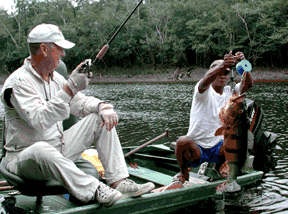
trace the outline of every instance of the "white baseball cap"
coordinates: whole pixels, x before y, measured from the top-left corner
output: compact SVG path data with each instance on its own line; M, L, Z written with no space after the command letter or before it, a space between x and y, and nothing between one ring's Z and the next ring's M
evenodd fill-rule
M61 47L65 49L69 49L73 47L75 44L65 39L59 27L53 24L44 24L46 23L38 25L36 27L32 29L28 36L27 42L30 43L45 43L52 42Z

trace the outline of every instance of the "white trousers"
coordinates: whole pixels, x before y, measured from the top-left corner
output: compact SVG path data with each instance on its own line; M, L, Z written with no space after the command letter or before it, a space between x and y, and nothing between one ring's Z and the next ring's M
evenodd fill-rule
M99 180L92 176L86 174L76 167L74 163L79 157L83 151L95 145L99 158L105 170L105 176L108 186L114 182L129 176L123 153L115 127L110 131L106 131L106 126L100 128L100 118L98 114L92 113L78 122L69 129L64 132L64 138L62 148L56 148L45 142L38 142L19 152L6 152L6 166L8 170L23 177L34 180L44 180L53 179L59 181L69 192L82 202L88 202L94 199L96 190L99 184Z

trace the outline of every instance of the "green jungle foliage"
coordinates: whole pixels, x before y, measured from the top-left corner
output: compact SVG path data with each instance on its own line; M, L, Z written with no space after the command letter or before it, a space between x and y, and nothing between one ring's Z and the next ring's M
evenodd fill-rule
M163 68L171 66L195 66L208 67L213 60L221 58L232 49L234 54L238 51L242 51L253 66L265 66L282 68L288 65L287 57L288 45L288 1L283 0L154 0L145 0L145 4L141 4L111 44L108 51L101 62L97 64L97 69L144 67L149 65L155 69L157 66ZM66 56L63 60L70 70L87 58L94 58L103 45L107 43L117 29L137 4L139 0L101 0L97 1L81 0L18 0L15 14L9 14L4 10L0 11L0 60L1 72L11 72L23 64L23 59L29 55L26 41L28 33L32 28L41 23L52 23L58 25L63 32L65 38L75 43L75 47L66 51Z

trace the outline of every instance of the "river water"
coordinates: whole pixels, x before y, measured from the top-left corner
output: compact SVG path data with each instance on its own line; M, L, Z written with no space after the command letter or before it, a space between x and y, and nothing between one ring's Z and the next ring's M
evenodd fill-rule
M178 137L187 133L189 124L189 116L195 83L185 84L178 83L172 84L142 84L109 84L91 85L83 92L87 95L94 96L114 105L119 117L119 123L117 129L122 146L135 145L139 145L163 133L167 127L170 132L170 137L161 139L155 143L162 143L175 141ZM263 180L256 185L246 188L232 198L218 199L213 201L207 200L187 208L179 210L183 213L208 212L211 213L288 213L288 157L287 153L288 131L288 113L288 85L276 83L255 83L252 89L247 93L247 97L255 101L262 109L264 113L264 117L262 126L263 130L273 132L277 134L278 143L274 151L274 156L277 161L277 165L275 169L265 174ZM0 103L0 118L2 123L4 115L2 103Z

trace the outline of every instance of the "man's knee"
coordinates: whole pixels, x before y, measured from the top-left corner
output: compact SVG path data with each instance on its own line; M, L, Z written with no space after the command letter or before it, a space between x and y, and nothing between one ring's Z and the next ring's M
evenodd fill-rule
M40 142L37 142L30 146L29 149L30 151L41 152L44 150L46 149L44 148L54 147L48 143L43 141L38 141Z
M51 145L50 144L46 142L40 141L35 143L29 147L28 148L26 151L27 152L26 155L30 155L32 157L33 155L37 159L41 158L42 159L51 159L54 153L57 152L56 148Z
M197 160L200 158L201 154L201 152L198 146L193 138L189 136L182 136L177 140L176 145L175 155L178 156L182 156L186 158L188 160Z
M187 148L191 146L191 143L195 143L194 139L192 137L188 136L182 136L178 138L176 142L176 148Z
M86 119L88 123L92 124L96 124L100 125L101 123L101 116L97 113L90 113L90 114L86 116Z
M89 118L91 118L95 120L99 120L99 114L97 113L91 113L86 116Z

